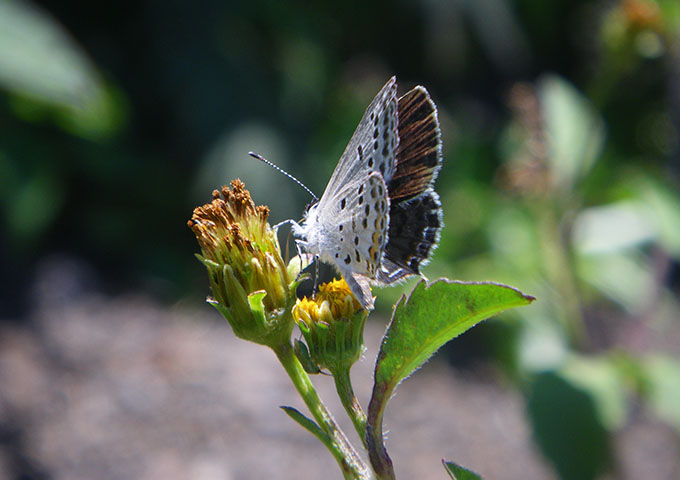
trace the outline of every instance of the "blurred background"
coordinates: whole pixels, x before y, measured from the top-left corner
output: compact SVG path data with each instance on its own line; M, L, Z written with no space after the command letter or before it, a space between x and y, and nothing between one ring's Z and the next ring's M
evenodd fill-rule
M397 75L400 95L419 83L427 87L438 107L444 144L444 164L437 182L446 228L426 276L508 283L539 299L532 305L484 323L454 341L399 390L386 415L398 478L445 478L439 462L443 456L491 478L582 479L680 479L680 3L675 0L450 0L380 2L171 1L105 2L0 0L0 479L236 478L340 478L333 461L316 441L277 411L280 404L300 405L270 353L235 340L226 323L201 302L209 292L204 270L192 255L199 249L186 223L194 207L210 200L212 190L237 177L245 181L256 203L270 205L272 222L300 218L309 198L299 187L246 154L252 149L292 173L320 195L366 106L388 78ZM367 402L373 358L392 305L414 282L377 291L377 310L367 328L368 353L354 373L361 401ZM333 397L329 381L319 379L326 398Z

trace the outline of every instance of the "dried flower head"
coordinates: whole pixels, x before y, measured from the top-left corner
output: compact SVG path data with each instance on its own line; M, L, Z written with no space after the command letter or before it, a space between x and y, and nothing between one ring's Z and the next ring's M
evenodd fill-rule
M229 321L237 336L259 343L268 344L282 336L289 335L292 328L292 320L288 312L295 299L294 290L281 254L276 232L267 223L269 209L265 206L255 206L244 184L239 180L233 180L229 189L226 185L219 191L214 191L212 202L196 208L188 225L196 236L203 255L196 255L208 270L214 299L209 300Z

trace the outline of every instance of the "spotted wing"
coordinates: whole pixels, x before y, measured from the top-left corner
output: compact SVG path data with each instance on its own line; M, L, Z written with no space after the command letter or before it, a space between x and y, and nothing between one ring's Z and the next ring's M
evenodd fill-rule
M325 231L321 259L329 260L336 265L341 272L353 272L374 279L377 274L387 239L389 224L389 200L386 186L381 176L375 172L365 177L362 181L349 184L334 196L329 199L330 205L328 209L320 212L317 226Z
M399 140L397 132L398 124L398 111L396 78L392 77L383 87L368 107L350 140L335 169L321 199L319 207L323 208L324 198L333 196L345 186L373 172L379 172L386 182L391 179L395 171L395 161Z
M418 86L400 98L398 102L398 125L399 141L396 158L396 170L388 183L390 202L390 224L388 236L389 240L385 247L378 279L379 283L390 284L408 275L420 273L420 266L426 262L439 240L440 231L443 225L440 199L432 187L442 163L441 137L436 107L425 88Z

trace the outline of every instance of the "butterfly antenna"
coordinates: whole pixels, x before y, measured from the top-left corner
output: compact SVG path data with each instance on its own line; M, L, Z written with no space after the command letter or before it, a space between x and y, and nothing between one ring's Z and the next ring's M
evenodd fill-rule
M275 169L295 182L311 195L315 202L318 202L318 197L306 186L299 180L291 174L287 172L273 163L269 161L260 155L253 152L249 152L250 156L259 160L266 164Z

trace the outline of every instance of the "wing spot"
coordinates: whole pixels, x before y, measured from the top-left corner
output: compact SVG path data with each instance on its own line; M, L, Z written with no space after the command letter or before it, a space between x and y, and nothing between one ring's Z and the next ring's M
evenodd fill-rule
M371 189L370 194L372 199L375 199L377 195L377 191L375 187Z
M362 261L361 260L360 256L359 251L355 249L355 252L356 260L358 263Z
M379 129L377 128L375 128L373 134L373 138L376 139L378 138L379 134Z
M362 223L364 229L367 229L368 225L368 220L367 218L363 218Z
M370 213L370 206L368 203L365 207L365 213L367 217Z
M355 235L354 240L355 245L358 245L359 243L359 238L360 237L356 236Z
M373 146L375 151L378 151L379 147L379 141L377 140L375 140Z
M363 161L363 150L361 145L360 144L357 148L358 153L359 157L360 160Z
M362 183L359 188L357 194L360 195L362 194L364 189L364 185Z
M384 176L385 171L385 167L384 163L381 163L379 167L380 173Z
M368 167L371 168L373 167L374 163L373 157L369 157L368 160Z
M351 258L349 254L344 258L344 263L347 264L349 264L351 262Z
M346 198L343 198L341 201L341 205L340 203L341 209L344 209L346 206Z
M360 195L358 199L358 204L361 205L362 205L364 200L363 195Z

